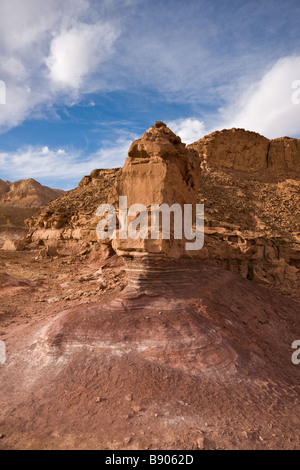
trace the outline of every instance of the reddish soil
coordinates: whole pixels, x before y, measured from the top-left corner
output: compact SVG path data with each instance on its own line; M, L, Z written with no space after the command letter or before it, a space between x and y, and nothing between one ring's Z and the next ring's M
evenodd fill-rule
M36 252L0 253L0 339L6 342L8 363L0 366L0 449L198 449L204 437L205 449L300 449L299 426L300 422L299 391L300 366L291 364L292 342L300 337L298 316L299 303L206 262L183 267L183 277L162 279L156 295L122 296L121 291L125 284L124 268L120 259L115 256L105 260L96 255L76 257L69 255L43 259Z

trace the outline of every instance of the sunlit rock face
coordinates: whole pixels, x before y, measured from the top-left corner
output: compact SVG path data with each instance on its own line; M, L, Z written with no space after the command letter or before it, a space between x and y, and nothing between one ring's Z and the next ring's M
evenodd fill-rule
M195 213L200 180L200 160L196 151L187 148L175 134L162 122L156 122L154 126L150 127L141 138L133 142L122 170L116 179L114 190L110 202L114 203L118 213L119 227L116 238L112 243L114 250L125 260L129 282L129 286L154 285L163 268L166 274L166 279L172 276L173 268L169 267L172 261L195 256L195 250L188 250L184 227L185 211L184 205L190 204L191 216L191 227L195 222ZM176 204L177 215L171 211L171 215L165 218L170 221L170 237L166 237L162 224L163 220L162 215L155 211L154 204L161 207L164 203L170 208ZM127 197L126 203L128 208L136 204L143 204L147 210L128 214L127 221L123 217L119 205L119 196ZM130 235L130 227L132 223L139 230L145 234L144 238L133 239ZM128 238L121 239L120 234L125 225L127 229ZM156 224L157 234L155 239L151 230ZM138 225L138 219L142 222Z
M138 238L134 240L129 236L123 240L117 239L113 241L113 246L117 253L123 257L149 259L149 258L176 259L190 255L186 249L186 240L183 235L181 239L176 239L174 232L174 226L180 230L184 227L181 223L174 224L175 221L171 213L170 239L163 239L161 228L162 219L160 219L158 239L154 239L151 235L151 206L166 204L170 207L175 204L182 209L182 224L184 212L184 204L191 204L195 209L200 181L200 160L195 150L188 150L178 137L162 122L156 122L155 126L150 127L141 138L133 142L128 152L128 156L122 169L116 180L112 202L117 202L119 196L126 196L128 208L135 204L143 204L147 209L147 239ZM138 215L128 216L127 227Z

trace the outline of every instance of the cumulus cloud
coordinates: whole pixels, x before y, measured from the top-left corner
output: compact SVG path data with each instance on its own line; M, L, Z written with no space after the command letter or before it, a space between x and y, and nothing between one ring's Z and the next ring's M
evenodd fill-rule
M6 83L7 97L6 106L1 107L0 118L0 132L18 125L28 118L33 116L45 114L53 105L68 103L77 96L75 92L84 79L94 72L109 56L113 50L113 44L119 33L113 21L100 21L99 16L102 10L96 11L88 0L48 0L44 2L37 0L11 0L7 2L0 0L1 4L0 29L0 79ZM89 93L88 80L82 93ZM96 84L99 88L104 87L103 82L99 79ZM65 85L68 89L61 90Z
M217 113L206 115L205 122L193 117L184 119L180 118L169 123L169 127L187 143L193 142L214 130L229 129L235 127L257 132L269 138L275 138L283 136L288 136L300 138L300 56L290 56L279 60L263 74L262 78L255 82L246 83L239 87L238 91L232 90L231 95L232 104L224 108L219 109Z
M180 118L176 120L172 121L168 123L168 127L177 135L181 137L182 142L189 144L194 142L198 140L205 135L206 131L205 130L205 126L203 122L196 118L190 117L192 118Z
M253 129L271 136L285 134L300 134L297 116L299 108L291 103L291 83L299 78L299 56L288 57L275 63L278 58L299 50L299 5L284 10L280 2L262 2L255 8L248 2L235 3L202 1L174 2L176 14L170 15L170 2L159 2L159 8L153 8L152 3L135 0L46 0L0 0L1 9L0 24L0 79L6 81L7 105L0 108L0 132L18 125L28 118L43 116L53 108L79 102L84 93L122 90L126 93L152 93L157 101L186 106L181 117L191 111L191 118L176 120L174 128L187 143L205 134L203 120L207 129L238 126ZM266 72L266 62L276 64ZM254 77L264 77L253 85ZM284 38L277 32L285 30ZM221 106L222 110L217 114L216 109ZM255 34L258 28L262 36Z
M100 63L106 60L111 54L113 49L113 45L118 35L114 27L110 24L104 24L100 21L95 24L86 24L80 23L69 30L63 32L52 40L50 56L46 59L46 63L49 69L51 79L55 82L60 85L78 89L82 83L82 79L96 70Z
M33 178L45 183L50 183L54 182L62 188L66 188L70 181L79 180L85 175L97 168L112 168L122 166L125 160L131 141L124 138L119 138L113 146L102 147L90 156L85 156L81 151L68 151L64 149L51 149L47 146L41 147L37 147L29 146L25 148L21 148L14 152L0 152L0 161L1 173L5 175L5 179L15 181L19 179Z
M274 138L285 135L294 136L300 136L300 104L296 103L297 89L293 88L300 78L300 56L292 56L279 59L266 73L261 80L248 86L242 95L239 95L234 98L235 104L221 111L222 118L221 122L221 126L229 128L234 127L239 127L258 132L269 138Z

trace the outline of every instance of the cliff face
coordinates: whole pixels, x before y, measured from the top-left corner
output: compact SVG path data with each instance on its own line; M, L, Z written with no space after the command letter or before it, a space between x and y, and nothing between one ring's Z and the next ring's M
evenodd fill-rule
M299 175L300 173L300 139L294 139L287 137L276 139L270 141L270 146L268 156L267 164L270 169L278 172L283 171L290 171L294 172Z
M270 140L257 133L234 128L230 130L217 131L188 146L188 147L196 150L204 163L208 162L215 165L219 168L224 168L250 172L256 172L268 170L269 174L275 174L289 172L300 174L300 139L294 139L286 137Z

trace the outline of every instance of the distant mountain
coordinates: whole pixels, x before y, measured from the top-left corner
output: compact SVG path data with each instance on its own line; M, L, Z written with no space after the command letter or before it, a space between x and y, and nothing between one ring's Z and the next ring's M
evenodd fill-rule
M0 206L6 206L24 208L35 208L47 206L50 201L63 195L64 191L57 189L52 189L39 183L31 177L30 179L22 180L12 183L8 181L4 181L0 179Z

